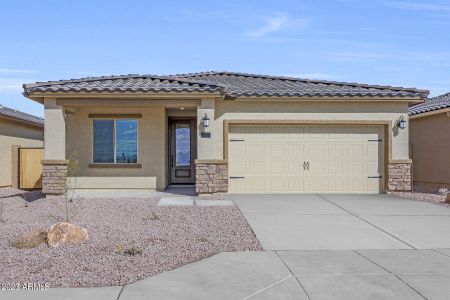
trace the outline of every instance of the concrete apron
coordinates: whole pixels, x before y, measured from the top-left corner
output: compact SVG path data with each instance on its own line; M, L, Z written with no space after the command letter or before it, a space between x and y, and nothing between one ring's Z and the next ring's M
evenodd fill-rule
M372 299L450 299L450 287L447 283L450 279L450 249L443 250L362 250L316 251L271 251L222 253L140 281L121 287L66 289L52 289L48 291L0 291L0 299L98 299L102 300L187 299L197 300L208 299L329 299L337 300Z

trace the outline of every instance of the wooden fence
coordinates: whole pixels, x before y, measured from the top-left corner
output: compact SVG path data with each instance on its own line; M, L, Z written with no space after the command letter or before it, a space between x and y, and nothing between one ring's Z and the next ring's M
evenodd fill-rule
M42 188L42 167L41 162L44 158L44 149L40 148L19 148L19 188L24 189L37 189Z

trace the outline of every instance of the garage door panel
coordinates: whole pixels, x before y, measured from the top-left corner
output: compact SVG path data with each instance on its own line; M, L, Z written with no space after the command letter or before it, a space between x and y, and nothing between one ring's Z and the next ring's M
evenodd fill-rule
M295 160L289 160L287 163L287 171L288 175L290 175L303 174L304 172L303 161Z
M305 138L305 134L306 128L304 127L293 126L290 126L286 127L286 132L288 140L297 140L295 141L301 140Z
M249 162L248 163L248 172L246 172L250 175L264 175L266 171L266 162L264 161L251 161Z
M274 143L269 145L269 155L274 158L279 157L285 157L286 155L286 149L285 145L281 144Z
M232 193L244 193L248 191L247 187L246 186L246 180L243 178L236 178L234 179L230 178L229 191Z
M272 175L282 175L286 173L286 163L283 161L273 161L273 160L269 162L269 168L270 166L269 173Z
M267 177L264 175L253 175L255 176L250 176L246 177L247 185L247 190L259 193L260 192L266 192L267 190L265 189L266 185L267 185L266 180Z
M383 179L375 178L384 173L383 142L379 142L383 134L381 127L369 126L293 126L260 126L247 126L230 126L229 139L242 139L240 143L230 142L229 155L230 176L243 176L243 180L230 180L230 192L361 192L379 192L383 187Z
M287 188L287 176L269 176L269 186L270 192L285 192Z
M289 159L294 159L303 158L305 154L305 149L304 151L305 146L303 144L297 143L291 143L287 145L287 154Z
M328 151L327 155L330 157L342 157L344 153L343 149L344 147L344 145L340 144L329 144L328 147Z
M250 160L257 161L262 160L264 161L265 160L266 150L266 145L263 143L259 143L251 142L253 143L249 143L247 149L248 154L252 153L250 154L252 155L247 155L247 159Z
M331 161L329 162L328 163L328 174L332 175L334 174L338 175L337 174L341 175L344 174L344 163L341 161Z
M342 176L329 176L327 180L328 180L328 191L326 192L343 192L344 190L344 181Z
M305 191L305 186L304 181L305 183L305 177L303 176L287 176L287 184L288 192L294 192Z

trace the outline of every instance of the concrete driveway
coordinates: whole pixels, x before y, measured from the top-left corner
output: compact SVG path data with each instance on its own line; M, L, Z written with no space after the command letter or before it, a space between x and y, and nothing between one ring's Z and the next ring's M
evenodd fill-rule
M231 195L233 200L243 212L266 251L224 253L121 287L73 289L53 289L49 291L0 291L0 299L98 299L102 300L155 299L252 299L282 299L337 300L386 299L407 300L413 299L446 300L450 298L450 209L433 204L397 198L386 195Z
M450 209L430 203L393 197L389 195L373 195L286 194L282 195L231 195L232 199L240 208L265 250L336 250L359 249L417 249L450 248Z

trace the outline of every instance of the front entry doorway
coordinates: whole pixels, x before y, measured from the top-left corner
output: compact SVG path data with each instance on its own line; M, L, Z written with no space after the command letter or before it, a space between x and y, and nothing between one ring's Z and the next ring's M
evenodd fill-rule
M196 149L196 124L195 119L179 118L169 118L169 137L170 142L169 147L169 157L170 179L170 184L195 184L195 167L194 162L197 156Z

